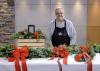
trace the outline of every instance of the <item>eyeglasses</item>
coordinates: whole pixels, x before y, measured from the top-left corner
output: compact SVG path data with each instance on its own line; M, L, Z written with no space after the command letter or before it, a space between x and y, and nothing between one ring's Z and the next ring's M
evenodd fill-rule
M62 13L55 13L58 14L64 14Z

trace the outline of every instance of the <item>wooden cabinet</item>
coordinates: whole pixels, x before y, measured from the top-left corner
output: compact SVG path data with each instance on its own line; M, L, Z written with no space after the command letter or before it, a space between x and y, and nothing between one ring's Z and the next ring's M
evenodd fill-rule
M87 40L89 45L93 45L95 43L99 43L100 45L100 0L88 0L88 7L87 5L88 9L87 7L88 11L87 18L88 19L87 24L88 22L87 35Z

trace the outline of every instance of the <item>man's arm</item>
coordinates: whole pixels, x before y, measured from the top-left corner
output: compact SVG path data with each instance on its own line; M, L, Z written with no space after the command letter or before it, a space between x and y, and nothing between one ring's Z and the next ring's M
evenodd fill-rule
M47 31L48 34L47 39L49 42L49 44L53 44L51 42L51 37L54 31L55 27L53 20L49 25L48 28L48 33Z
M70 38L70 45L76 45L76 31L72 22L70 21L67 22L69 23L67 27L68 29L68 34Z

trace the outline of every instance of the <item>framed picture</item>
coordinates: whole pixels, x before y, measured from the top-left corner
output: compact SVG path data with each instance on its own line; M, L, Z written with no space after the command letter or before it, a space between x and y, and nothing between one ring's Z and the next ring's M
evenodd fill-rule
M35 31L35 25L28 25L28 32L34 33Z

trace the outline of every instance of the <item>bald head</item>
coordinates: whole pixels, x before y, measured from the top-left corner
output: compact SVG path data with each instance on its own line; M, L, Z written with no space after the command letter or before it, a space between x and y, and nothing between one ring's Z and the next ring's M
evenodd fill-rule
M56 18L58 21L62 21L64 18L64 10L61 8L56 8L55 11Z
M61 8L56 8L55 11L55 13L60 11L60 12L64 13L64 10Z

